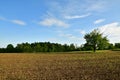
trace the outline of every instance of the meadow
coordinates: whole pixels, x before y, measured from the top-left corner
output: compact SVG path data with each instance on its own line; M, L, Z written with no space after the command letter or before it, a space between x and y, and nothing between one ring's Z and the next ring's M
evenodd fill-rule
M88 52L77 52L51 53L1 53L0 56L0 80L120 80L120 51L100 51L96 53Z

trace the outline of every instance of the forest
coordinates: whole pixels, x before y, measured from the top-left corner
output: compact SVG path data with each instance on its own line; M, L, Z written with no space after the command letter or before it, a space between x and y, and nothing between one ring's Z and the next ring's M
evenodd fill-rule
M46 42L41 42L29 43L25 42L27 43L16 44L18 45L14 47L12 44L8 44L6 48L0 48L0 53L15 53L28 52L32 52L30 53L37 52L62 52L77 51L86 51L93 50L93 48L92 47L87 45L88 44L84 44L80 46L75 46L75 44L71 44L69 45L65 44L61 45L63 44L54 43ZM104 48L100 48L97 50L119 50L120 48L120 43L116 43L113 45L114 44L109 44L108 47Z
M6 48L1 48L0 51L1 53L12 52L10 53L17 52L64 52L71 51L75 51L79 48L76 48L74 44L67 45L67 44L62 45L62 44L55 43L45 42L41 42L29 43L25 42L27 43L16 44L18 45L15 47L11 44L8 44Z

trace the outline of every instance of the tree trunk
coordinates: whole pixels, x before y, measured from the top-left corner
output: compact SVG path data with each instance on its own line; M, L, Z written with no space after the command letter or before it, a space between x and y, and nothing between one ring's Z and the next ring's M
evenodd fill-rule
M93 48L94 52L96 52L96 46L95 44Z

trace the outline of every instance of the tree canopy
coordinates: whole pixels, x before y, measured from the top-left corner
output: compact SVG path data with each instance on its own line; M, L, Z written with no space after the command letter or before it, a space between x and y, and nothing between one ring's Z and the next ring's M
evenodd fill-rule
M102 33L99 33L101 32L97 29L93 30L92 32L88 33L84 36L84 38L86 41L86 45L93 49L94 53L96 50L97 49L101 49L99 50L107 48L109 45L109 41L106 36L104 37Z
M68 44L62 44L64 45L56 43L44 42L40 42L30 43L26 42L26 43L17 44L17 46L15 47L11 44L7 44L9 45L5 48L0 48L0 52L4 53L9 52L61 52L74 51L78 50L75 46L74 44L66 45Z

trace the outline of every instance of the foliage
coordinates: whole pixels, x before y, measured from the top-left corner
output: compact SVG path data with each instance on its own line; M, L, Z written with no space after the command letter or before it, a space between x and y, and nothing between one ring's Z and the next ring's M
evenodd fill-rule
M25 42L27 43L16 44L18 45L14 48L12 44L10 44L5 48L1 48L0 51L1 53L8 52L62 52L73 51L77 50L77 47L76 49L74 44L67 45L67 44L62 45L62 44L55 43L45 42L41 42L29 43Z
M101 33L96 29L91 32L85 35L84 37L86 40L86 42L85 47L89 47L89 48L94 50L95 53L96 49L103 50L103 49L107 49L109 45L109 41L108 41L107 37L103 37L102 33Z
M110 50L114 49L115 46L111 43L110 43L108 47L109 51Z
M115 48L119 48L120 50L120 43L115 43Z

